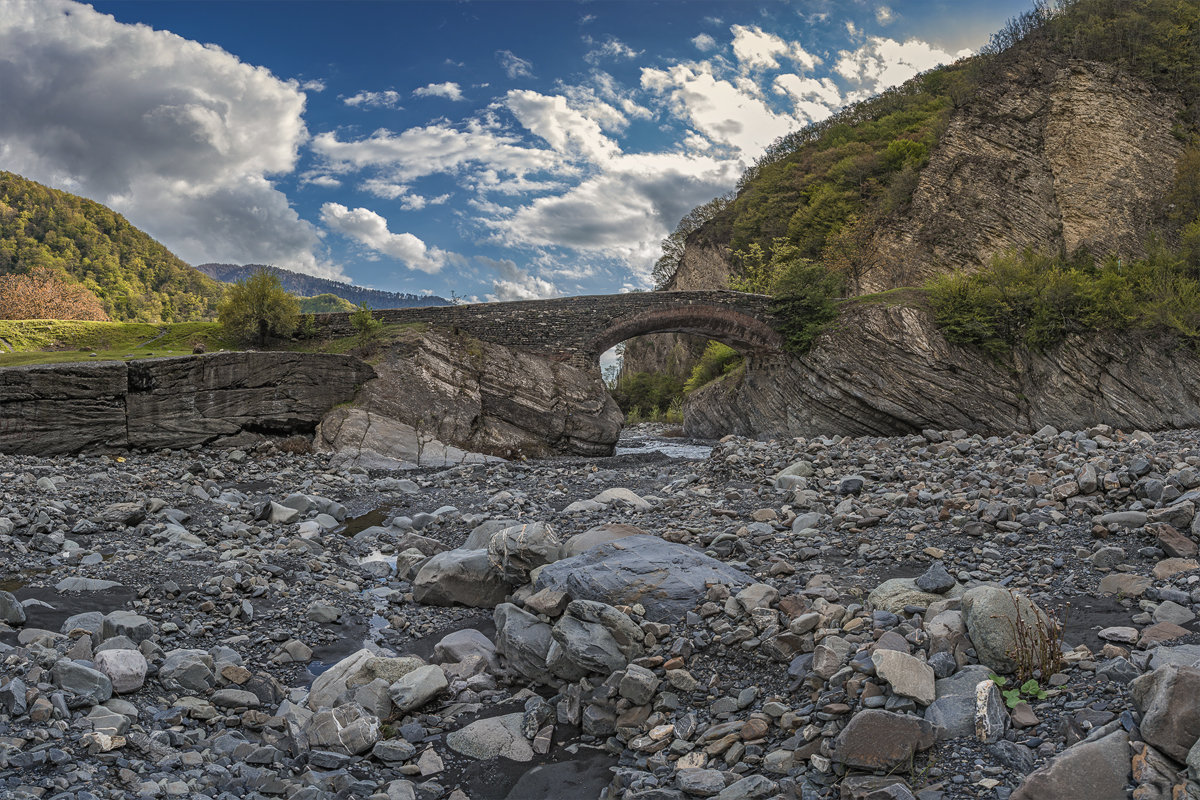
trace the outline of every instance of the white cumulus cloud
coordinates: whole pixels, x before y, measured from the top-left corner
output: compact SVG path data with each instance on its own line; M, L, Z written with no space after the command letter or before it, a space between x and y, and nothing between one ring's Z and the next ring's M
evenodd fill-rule
M339 271L323 262L318 232L289 206L287 197L273 186L272 177L292 173L307 132L303 117L306 97L298 82L281 80L264 68L247 65L215 45L204 45L143 25L126 25L89 7L66 0L5 0L0 15L0 164L29 178L70 190L110 205L189 262L217 261L269 263L333 278Z
M961 50L954 54L943 51L925 42L915 39L901 42L885 37L872 36L861 46L853 51L841 50L835 68L836 74L862 87L863 93L873 93L902 83L917 74L943 64L947 64L971 54L971 50Z
M605 60L629 60L641 55L643 51L638 51L614 38L609 38L601 44L588 52L584 56L584 60L594 65ZM591 39L584 40L591 44Z
M360 244L371 251L400 261L408 268L432 274L438 272L453 255L437 248L430 248L418 237L410 233L392 233L385 218L370 209L360 207L352 210L338 203L328 202L322 206L321 221L329 228Z
M801 69L812 70L822 59L809 53L798 43L788 42L776 35L764 31L756 26L732 25L730 30L734 37L732 44L734 54L745 71L780 68L779 58L785 58L795 62Z
M432 83L413 91L414 96L429 97L440 97L454 101L460 101L464 99L460 85L454 82L445 82L441 83Z
M398 108L401 98L400 94L394 90L386 90L382 91L362 91L343 99L343 103L348 106L366 108Z
M496 56L500 64L510 79L514 79L522 77L533 77L533 71L531 62L516 55L511 50L501 50L496 52Z
M480 255L476 260L491 271L497 276L491 280L493 291L486 296L488 301L493 302L539 299L557 296L561 293L552 282L532 275L521 269L511 259L494 259Z
M716 48L717 44L716 40L710 35L706 33L701 33L691 39L693 45L702 52L707 52Z

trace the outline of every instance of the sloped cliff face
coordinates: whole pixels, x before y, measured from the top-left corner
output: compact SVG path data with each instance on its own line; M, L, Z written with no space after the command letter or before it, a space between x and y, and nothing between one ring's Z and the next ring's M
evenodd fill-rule
M915 285L945 271L980 267L996 254L1015 248L1070 252L1083 245L1097 254L1117 253L1132 256L1144 254L1151 225L1161 219L1161 203L1172 182L1182 143L1171 134L1181 101L1103 64L1075 61L1016 65L999 80L983 87L973 103L956 111L920 179L907 213L879 229L872 242L880 267L865 277L864 292Z
M364 386L352 406L334 410L322 423L317 435L317 448L369 463L472 460L467 452L503 457L566 455L612 455L624 418L597 375L517 350L433 330L391 347L374 367L379 377Z
M919 284L947 270L979 268L995 255L1014 248L1069 252L1086 245L1096 254L1144 255L1152 225L1162 219L1162 202L1171 185L1183 145L1172 133L1181 104L1178 97L1160 92L1112 67L1097 63L1066 60L1011 64L1007 72L987 83L973 101L953 112L948 127L921 174L909 208L882 223L870 241L876 267L862 278L863 293ZM688 239L680 267L667 290L713 288L726 285L730 272L728 248L702 228ZM678 364L680 348L697 355L703 347L669 334L627 346L626 371L690 370L690 363Z
M821 336L816 346L804 357L749 361L744 374L710 384L685 400L685 429L689 435L711 439L730 433L755 436L900 435L926 429L959 429L986 434L1036 430L1048 424L1060 429L1076 430L1099 424L1152 430L1200 425L1200 359L1164 340L1144 335L1074 337L1046 353L1021 352L1001 364L977 350L948 344L926 311L913 307L862 304L846 312L838 325Z

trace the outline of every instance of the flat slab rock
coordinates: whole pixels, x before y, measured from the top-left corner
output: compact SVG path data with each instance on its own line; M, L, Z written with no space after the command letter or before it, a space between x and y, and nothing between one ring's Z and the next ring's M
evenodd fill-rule
M733 586L744 586L754 582L751 577L686 545L671 543L650 535L637 535L602 544L573 557L543 567L535 584L535 590L550 588L565 592L574 599L595 600L611 605L640 603L645 609L645 619L655 622L682 620L704 595L709 585L718 583Z

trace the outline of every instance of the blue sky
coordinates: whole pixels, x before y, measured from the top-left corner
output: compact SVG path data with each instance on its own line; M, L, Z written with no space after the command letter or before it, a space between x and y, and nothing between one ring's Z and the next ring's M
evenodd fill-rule
M83 5L65 0L0 0L0 167L113 206L189 262L268 263L384 289L499 300L644 289L662 239L689 209L733 188L742 170L775 138L924 70L979 48L1004 21L1029 7L1025 0L902 2L636 2L523 2L117 1Z

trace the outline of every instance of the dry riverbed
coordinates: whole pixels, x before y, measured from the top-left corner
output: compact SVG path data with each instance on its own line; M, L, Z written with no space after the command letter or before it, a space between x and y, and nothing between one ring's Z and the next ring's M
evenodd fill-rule
M886 439L742 440L657 452L651 430L628 436L618 457L476 465L393 473L330 469L325 457L274 450L202 450L70 458L0 457L0 798L238 797L518 800L607 797L640 800L767 798L972 798L1169 796L1198 789L1186 779L1200 722L1197 535L1200 531L1200 431L1129 434L1100 429L987 438L946 431ZM1044 628L1054 615L1064 624L1061 644L1010 712L988 675L1019 671L1018 618Z

